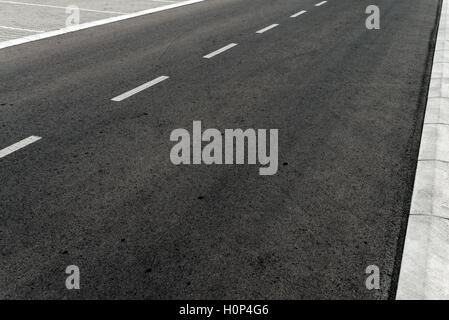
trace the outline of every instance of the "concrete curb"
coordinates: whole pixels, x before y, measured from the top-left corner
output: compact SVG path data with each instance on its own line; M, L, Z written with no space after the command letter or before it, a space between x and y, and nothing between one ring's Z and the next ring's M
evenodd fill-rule
M426 111L410 212L396 297L397 300L414 299L449 299L449 278L447 274L449 270L449 1L443 0L430 84Z

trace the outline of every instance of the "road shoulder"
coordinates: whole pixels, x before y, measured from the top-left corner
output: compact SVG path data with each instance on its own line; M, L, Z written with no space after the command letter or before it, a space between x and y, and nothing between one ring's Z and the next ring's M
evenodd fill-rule
M396 299L402 300L415 299L449 299L449 280L445 275L449 265L449 159L449 34L449 2L443 0L431 76L417 168L409 218L403 254Z

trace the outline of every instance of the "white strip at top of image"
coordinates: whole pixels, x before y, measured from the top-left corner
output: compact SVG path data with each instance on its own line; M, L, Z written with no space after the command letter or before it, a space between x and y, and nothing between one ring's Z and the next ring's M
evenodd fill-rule
M26 43L44 39L57 36L64 34L111 23L129 19L149 14L155 13L180 7L198 3L205 1L206 0L188 0L186 1L178 2L162 6L133 13L118 16L99 20L81 24L60 29L37 34L23 37L21 38L0 42L0 49L2 49Z

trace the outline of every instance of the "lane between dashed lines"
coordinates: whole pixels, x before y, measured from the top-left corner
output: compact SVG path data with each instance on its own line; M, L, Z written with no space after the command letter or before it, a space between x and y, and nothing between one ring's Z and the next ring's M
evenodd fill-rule
M128 98L133 95L134 95L159 83L168 79L170 78L167 76L161 76L157 78L142 85L124 93L116 97L111 99L112 101L119 102L124 100Z
M35 136L31 136L18 142L8 147L1 150L0 151L0 159L5 157L8 155L21 149L41 139L41 137Z

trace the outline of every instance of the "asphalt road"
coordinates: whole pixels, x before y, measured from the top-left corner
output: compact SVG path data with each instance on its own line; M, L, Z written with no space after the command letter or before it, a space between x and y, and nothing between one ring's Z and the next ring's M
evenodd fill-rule
M438 7L438 0L376 0L381 10L381 30L365 29L367 0L332 0L316 8L317 0L226 0L211 0L206 2L0 50L0 149L35 134L43 139L0 160L0 298L75 298L232 299L236 298L303 299L384 299L394 297L415 170ZM279 172L273 176L260 176L255 165L175 166L170 161L170 133L177 128L191 129L193 120L201 120L204 128L279 128ZM110 99L164 74L170 79L118 103ZM65 267L74 263L81 270L81 291L65 289ZM374 264L381 270L381 289L369 291L365 286L365 267ZM209 60L203 56L232 42L239 45ZM280 25L260 35L254 32L272 24ZM300 10L309 11L298 18L289 17Z

